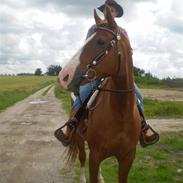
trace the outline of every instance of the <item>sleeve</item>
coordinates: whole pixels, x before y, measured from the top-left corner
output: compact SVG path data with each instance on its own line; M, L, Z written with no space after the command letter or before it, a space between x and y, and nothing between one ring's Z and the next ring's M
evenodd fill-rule
M92 34L96 32L96 25L94 25L90 27L87 34L86 39L87 40Z

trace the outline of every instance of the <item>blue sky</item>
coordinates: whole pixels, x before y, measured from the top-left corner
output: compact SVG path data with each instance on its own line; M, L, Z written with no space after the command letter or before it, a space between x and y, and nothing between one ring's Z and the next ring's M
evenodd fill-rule
M89 27L94 24L93 13L93 9L101 4L105 1L95 0L37 0L1 0L0 13L0 73L34 72L37 67L41 67L44 72L50 64L61 64L63 67L72 56L83 44ZM146 72L150 71L152 74L161 78L169 76L172 77L183 77L183 0L120 0L116 1L124 7L124 15L121 19L116 19L117 23L127 31L133 48L133 58L135 66L145 69Z

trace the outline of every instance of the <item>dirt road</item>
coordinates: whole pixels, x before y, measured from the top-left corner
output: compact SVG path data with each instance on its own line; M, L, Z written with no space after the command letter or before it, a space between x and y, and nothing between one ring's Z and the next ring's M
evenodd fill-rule
M0 113L0 183L70 183L73 179L73 173L71 172L65 176L63 168L65 165L63 161L63 155L64 149L54 137L53 134L54 130L62 124L67 118L64 111L62 110L60 101L55 98L53 92L53 87L47 94L46 96L42 96L43 90L38 92L26 99L18 103L4 112ZM154 119L147 121L158 131L174 131L183 130L183 119L170 119L164 120Z
M147 98L160 100L167 101L165 100L170 101L183 101L183 91L170 90L156 89L143 89L141 90L143 95L143 96Z
M70 177L65 177L63 169L64 165L62 152L63 153L64 149L57 140L53 137L53 131L58 127L66 120L66 116L63 110L61 110L61 103L55 98L53 93L53 89L51 89L46 96L42 96L43 90L39 91L30 97L18 103L4 112L0 113L0 183L64 183L68 183L72 182L72 175L67 175Z

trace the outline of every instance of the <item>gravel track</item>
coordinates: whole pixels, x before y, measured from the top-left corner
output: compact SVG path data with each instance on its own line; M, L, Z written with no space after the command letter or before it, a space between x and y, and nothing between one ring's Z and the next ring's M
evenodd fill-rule
M41 90L24 100L9 108L5 111L0 114L0 183L68 183L72 182L72 176L67 177L64 174L64 165L65 167L63 156L64 149L61 145L55 138L53 134L54 130L64 123L67 118L65 112L61 109L61 105L60 101L56 99L54 95L53 88L50 89L46 95L47 96L42 96L42 94L47 88Z

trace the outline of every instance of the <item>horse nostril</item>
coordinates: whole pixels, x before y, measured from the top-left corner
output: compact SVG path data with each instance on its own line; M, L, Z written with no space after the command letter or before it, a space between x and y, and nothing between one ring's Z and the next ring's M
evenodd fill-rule
M67 74L63 79L64 82L68 81L69 77L69 74Z

